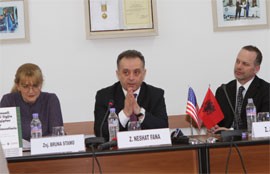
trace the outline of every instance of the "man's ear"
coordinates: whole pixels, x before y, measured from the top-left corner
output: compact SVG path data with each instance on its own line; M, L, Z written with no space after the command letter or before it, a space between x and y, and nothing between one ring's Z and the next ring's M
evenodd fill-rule
M257 74L258 73L260 69L260 65L256 65L258 66L255 66L255 73Z
M144 75L143 79L145 79L146 74L147 70L145 68L144 71Z
M116 70L116 75L119 81L119 72L120 71Z

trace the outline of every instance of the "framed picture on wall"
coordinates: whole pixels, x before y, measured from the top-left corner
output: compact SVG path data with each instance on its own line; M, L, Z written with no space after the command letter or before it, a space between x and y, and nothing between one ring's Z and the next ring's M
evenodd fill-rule
M212 0L213 23L214 32L215 31L221 31L238 30L253 29L257 29L268 28L269 26L269 17L268 0Z
M158 31L156 11L156 0L85 0L85 5L86 31L87 39L109 38L124 37L146 36L150 36L157 35Z
M0 41L1 43L13 41L25 41L29 40L28 21L28 17L27 0L0 0Z

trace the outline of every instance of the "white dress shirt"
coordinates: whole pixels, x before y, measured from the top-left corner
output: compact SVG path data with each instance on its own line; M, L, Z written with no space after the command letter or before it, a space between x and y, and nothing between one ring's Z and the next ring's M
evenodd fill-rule
M126 126L130 118L129 116L126 116L123 110L123 108L119 113L118 115L119 119L120 122L123 127L127 127ZM141 107L141 112L144 116L144 118L143 116L140 120L139 118L140 123L142 123L145 117L145 113L145 109ZM135 92L134 90L134 94L137 94L136 101L139 95L140 89L141 88L137 89ZM126 90L122 88L125 96L126 96L127 92Z

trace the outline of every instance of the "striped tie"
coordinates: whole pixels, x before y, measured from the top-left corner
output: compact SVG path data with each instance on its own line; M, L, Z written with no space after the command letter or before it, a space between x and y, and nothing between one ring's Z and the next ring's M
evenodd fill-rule
M235 110L236 115L234 127L234 129L243 129L243 122L241 118L241 111L243 100L243 94L242 94L245 89L243 86L240 86L238 92L237 98L236 111Z

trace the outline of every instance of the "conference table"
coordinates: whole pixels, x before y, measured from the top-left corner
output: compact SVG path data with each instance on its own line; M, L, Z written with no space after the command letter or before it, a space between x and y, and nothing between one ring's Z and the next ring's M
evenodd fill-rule
M269 163L270 164L270 138L261 138L230 142L205 143L206 137L199 136L197 137L202 143L194 144L181 144L169 146L151 147L127 149L120 149L97 151L87 147L86 152L49 154L44 155L31 155L30 152L24 152L23 156L7 158L10 174L17 173L100 173L100 169L104 173L155 173L225 173L226 167L226 162L229 161L227 166L228 173L244 173L241 161L236 150L236 146L240 152L247 173L270 173ZM230 149L231 151L230 160L227 160Z
M247 173L266 174L270 173L270 138L249 138L249 140L245 140L232 142L220 142L211 144L207 143L205 145L205 155L203 156L206 163L203 170L206 173L225 173L226 169L226 164L228 157L231 149L231 155L228 162L228 173L245 173L241 163L241 157L245 168ZM239 150L239 155L237 151L237 150Z

